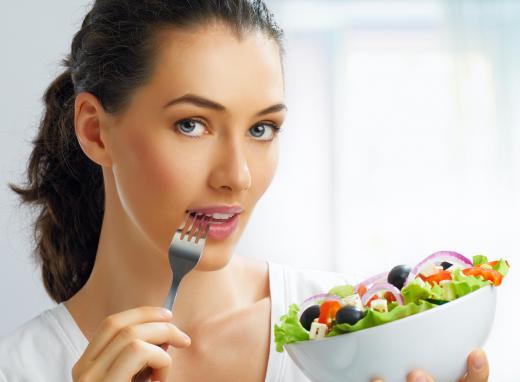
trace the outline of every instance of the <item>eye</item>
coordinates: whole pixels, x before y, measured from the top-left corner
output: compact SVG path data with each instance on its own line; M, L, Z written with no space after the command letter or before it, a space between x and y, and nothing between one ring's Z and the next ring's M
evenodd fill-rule
M185 119L175 123L176 129L183 134L193 138L199 138L204 132L205 128L204 123L200 121L195 119Z
M275 125L271 123L261 123L250 128L251 135L259 140L264 141L270 141L274 139L281 129Z

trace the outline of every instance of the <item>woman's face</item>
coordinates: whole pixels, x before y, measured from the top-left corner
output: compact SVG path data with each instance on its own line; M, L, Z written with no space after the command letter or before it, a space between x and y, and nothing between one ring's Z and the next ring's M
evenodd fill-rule
M260 32L251 32L240 41L227 26L216 24L186 32L172 31L161 31L161 48L153 77L149 83L136 91L126 112L113 120L107 132L109 149L113 165L111 169L118 198L127 216L152 245L166 254L172 235L185 219L186 211L212 206L238 206L242 209L235 230L223 237L207 237L204 259L198 265L199 270L215 270L227 264L257 202L270 184L276 169L278 157L278 141L275 128L281 126L285 116L283 79L279 51L276 43Z

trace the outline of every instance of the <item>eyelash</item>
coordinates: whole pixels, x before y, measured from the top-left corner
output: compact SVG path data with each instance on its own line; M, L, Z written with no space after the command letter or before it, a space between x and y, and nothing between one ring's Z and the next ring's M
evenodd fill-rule
M276 136L282 132L282 128L271 122L262 122L264 123L259 123L251 127L249 130L256 127L261 126L269 126L273 131L273 138L268 140L257 139L258 141L263 142L269 142L273 141ZM174 123L174 126L179 133L189 138L196 139L200 139L202 136L191 136L186 134L179 130L179 125L184 122L189 121L197 122L205 125L204 121L196 118L185 118Z

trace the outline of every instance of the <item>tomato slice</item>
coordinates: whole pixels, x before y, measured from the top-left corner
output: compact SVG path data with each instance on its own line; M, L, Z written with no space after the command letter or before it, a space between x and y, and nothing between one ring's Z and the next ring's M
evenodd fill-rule
M371 307L371 302L374 300L378 299L380 297L376 294L378 293L374 294L366 303L366 306Z
M395 298L394 294L389 291L386 291L383 296L387 301L388 304L394 301L396 301L396 296Z
M360 284L358 288L358 293L360 297L364 297L362 296L366 293L367 289L365 285L364 284Z
M491 269L482 268L478 266L470 268L467 268L462 271L465 275L470 276L482 276L486 280L490 281L496 286L500 285L502 281L503 276L498 271Z
M341 307L341 303L335 300L327 300L329 301L324 301L320 306L320 313L318 321L320 323L330 325L331 321L336 318L335 317L337 312Z
M439 284L440 281L445 280L452 280L452 277L450 272L446 270L442 270L437 273L430 276L424 278L423 281L428 282L432 285L435 283Z

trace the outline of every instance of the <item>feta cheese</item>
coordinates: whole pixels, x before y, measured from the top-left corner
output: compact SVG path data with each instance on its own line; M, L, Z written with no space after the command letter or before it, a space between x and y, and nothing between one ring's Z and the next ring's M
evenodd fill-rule
M356 294L349 295L342 299L343 304L346 306L353 306L363 309L363 306L361 298L358 293L354 293Z
M371 308L377 311L382 312L388 312L387 300L385 299L376 299L371 302Z
M320 339L324 338L328 328L326 324L319 323L314 321L311 325L310 332L310 339Z
M424 277L428 277L437 273L443 270L443 267L441 266L436 265L432 262L429 262L424 268L423 267L419 273L423 275Z

